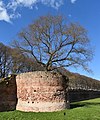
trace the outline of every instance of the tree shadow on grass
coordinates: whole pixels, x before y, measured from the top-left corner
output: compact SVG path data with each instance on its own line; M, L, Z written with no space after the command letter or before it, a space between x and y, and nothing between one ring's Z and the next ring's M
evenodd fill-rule
M70 105L70 109L72 109L80 107L89 107L91 105L99 106L98 105L100 106L100 102L97 103L93 102L80 102L78 103L71 103Z
M74 103L76 104L72 103L74 104L70 104L70 109L72 109L80 107L84 107L84 104L80 104Z

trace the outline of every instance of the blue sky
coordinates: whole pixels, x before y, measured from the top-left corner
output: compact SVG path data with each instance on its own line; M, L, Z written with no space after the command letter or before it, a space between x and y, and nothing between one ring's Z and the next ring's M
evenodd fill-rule
M75 72L77 72L84 75L89 76L96 79L100 80L100 62L100 47L99 43L100 37L100 0L0 0L0 42L1 42L7 45L8 44L14 39L16 38L17 34L21 29L25 27L32 22L32 21L40 16L45 15L49 13L54 14L62 14L66 16L69 21L77 22L87 29L89 38L94 49L95 53L94 57L92 61L89 65L93 72L94 73L90 74L80 69L75 70L70 68L69 70Z

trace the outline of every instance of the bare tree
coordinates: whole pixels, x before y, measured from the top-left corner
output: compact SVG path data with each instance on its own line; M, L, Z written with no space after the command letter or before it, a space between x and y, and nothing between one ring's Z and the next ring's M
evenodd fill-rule
M87 31L80 25L76 23L68 23L65 17L59 15L57 16L48 15L46 16L41 16L26 28L22 30L19 34L19 40L14 40L13 43L14 47L15 47L25 54L26 54L30 57L34 57L32 58L38 63L44 66L46 70L52 70L56 67L67 67L71 66L78 67L80 66L86 70L88 70L88 62L90 62L92 58L93 52L91 49L90 44L90 42L87 35Z
M39 70L43 70L43 68L33 60L33 59L26 56L17 49L12 49L10 55L11 53L11 59L12 57L11 63L12 67L10 69L12 73L20 73L34 71Z
M43 70L42 66L41 66L35 62L32 58L29 58L19 51L20 50L14 49L9 47L4 45L5 44L0 43L0 78L3 78L8 76L8 74L15 73L21 73L26 72L39 70Z
M11 65L10 67L11 58L10 53L10 48L6 46L1 43L0 44L0 78L5 77L9 74L10 69Z

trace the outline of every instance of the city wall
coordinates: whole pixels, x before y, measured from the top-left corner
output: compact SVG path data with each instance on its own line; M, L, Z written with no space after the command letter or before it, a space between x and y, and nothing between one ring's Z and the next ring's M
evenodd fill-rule
M5 111L17 109L16 110L26 111L29 112L29 111L38 112L49 112L62 110L68 108L69 108L69 102L67 97L68 91L68 80L63 76L57 73L48 72L44 71L40 71L36 72L33 72L23 73L16 76L13 76L13 74L10 78L6 78L0 82L0 111Z
M61 76L60 74L49 72L41 71L37 71L39 72L33 72L23 73L16 76L15 75L11 75L11 77L6 78L1 81L0 82L0 111L18 110L25 111L30 112L28 111L39 112L49 112L62 110L68 108L69 108L69 102L73 102L83 100L100 97L100 91L86 90L68 90L68 79L65 78L65 76Z
M69 101L67 101L67 88L68 90L67 84L67 80L59 74L55 73L40 71L36 72L32 72L21 74L16 77L16 83L18 87L17 88L17 94L18 102L16 108L18 110L25 111L42 112L48 112L61 110L66 109L69 105Z
M69 89L69 93L68 91L69 95L69 99L70 103L72 102L76 102L84 100L92 99L96 98L100 98L100 91L90 90L74 89L74 90Z
M15 75L12 75L12 76L1 80L0 83L0 111L4 111L15 110L16 109L17 99L17 88L16 84Z

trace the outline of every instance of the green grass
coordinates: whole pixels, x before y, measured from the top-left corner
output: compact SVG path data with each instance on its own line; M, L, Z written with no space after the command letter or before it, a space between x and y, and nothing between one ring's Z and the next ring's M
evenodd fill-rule
M71 104L71 109L67 110L59 111L59 112L43 113L37 113L27 112L29 113L25 112L17 111L4 112L0 112L0 120L100 120L100 98L96 98L98 99L93 99L80 102L76 102ZM65 113L66 115L63 114Z

